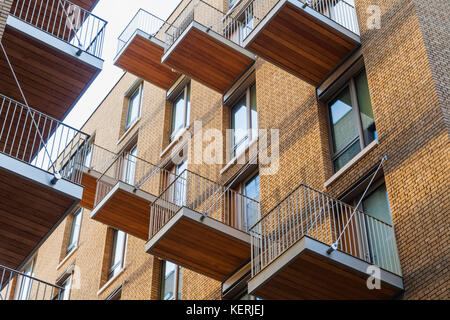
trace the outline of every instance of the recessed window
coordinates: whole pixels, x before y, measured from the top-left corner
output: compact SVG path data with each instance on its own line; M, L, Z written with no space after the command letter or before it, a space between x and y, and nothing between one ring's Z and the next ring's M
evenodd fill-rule
M260 218L260 212L255 205L255 202L250 200L254 200L259 202L260 198L260 183L259 174L254 176L248 180L243 183L241 188L244 195L247 197L244 202L245 203L244 212L244 221L246 225L246 230L248 230L256 223L257 223Z
M170 142L176 140L179 136L183 129L189 125L190 119L190 82L184 88L180 94L172 101L171 114L170 140Z
M234 158L239 154L244 151L251 141L257 138L258 134L258 117L256 101L256 86L252 85L247 89L245 93L231 109L231 120L232 138L231 153Z
M134 185L136 172L137 158L137 146L135 146L130 149L130 151L125 153L123 164L122 173L122 180L126 183L131 184L129 185Z
M161 293L161 300L181 300L182 276L182 268L175 264L165 260L162 264L162 270Z
M79 236L81 227L81 223L83 214L83 209L79 208L73 215L71 220L71 224L69 234L68 242L66 250L66 254L68 254L74 250L78 245Z
M108 280L118 275L122 270L124 266L124 260L126 248L127 235L122 231L113 229L111 249L109 262L108 277L107 275Z
M63 288L63 291L61 297L60 295L60 300L70 300L70 296L72 283L72 275L70 275L64 282L61 287Z
M138 87L128 98L127 116L126 119L125 131L126 131L140 118L141 112L142 90L142 85L139 85Z
M229 35L229 39L234 42L241 45L254 28L255 24L255 20L253 10L253 4L250 4L244 12L240 16L236 18L235 22L230 21L230 25L227 28L225 34ZM230 4L230 9L232 6Z
M15 300L29 300L32 289L32 281L30 277L33 277L34 273L34 260L32 260L32 261L28 263L22 271L23 275L18 276L17 278L15 296Z
M92 163L93 149L93 142L90 142L87 147L86 149L84 161L84 166L88 168L90 168Z
M366 74L364 70L354 77L350 79L342 89L332 98L328 104L329 125L331 133L332 143L332 157L334 172L339 171L347 163L356 156L359 152L377 138L377 133L373 115Z

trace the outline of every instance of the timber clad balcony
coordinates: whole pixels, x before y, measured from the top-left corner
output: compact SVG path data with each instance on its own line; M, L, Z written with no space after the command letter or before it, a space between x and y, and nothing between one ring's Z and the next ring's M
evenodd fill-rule
M143 240L148 240L149 226L149 211L150 205L157 197L160 194L161 186L167 181L173 180L175 176L171 173L133 155L127 152L123 152L107 167L97 182L97 189L94 209L91 214L91 218L105 224L127 233Z
M198 0L192 0L181 12L165 32L167 41L170 46L166 51L162 59L163 63L221 93L225 92L254 62L254 55L241 47L241 41L240 30L245 28L243 24L206 3Z
M30 269L20 272L2 265L0 265L0 301L9 300L36 300L40 301L49 300L64 300L66 293L64 288L49 283L33 277L33 270Z
M252 277L248 284L249 293L265 299L388 299L397 295L403 288L400 266L393 227L363 212L354 209L348 205L309 187L302 185L252 227L250 232L252 239ZM366 283L370 275L366 273L368 267L373 265L380 267L381 290L369 290ZM336 251L329 251L330 246L339 239Z
M117 156L116 154L97 145L89 145L86 150L86 154L83 165L83 169L81 181L81 185L83 186L83 196L80 202L80 206L92 211L95 205L95 199L97 188L97 180L101 177L103 172L116 160ZM114 181L111 177L110 184ZM109 179L105 175L104 180Z
M222 282L250 261L250 237L248 233L249 226L259 218L259 202L256 201L189 171L184 171L177 177L151 205L150 214L150 231L149 240L146 247L148 253L173 262Z
M18 268L35 249L79 202L82 196L83 189L81 185L82 169L81 162L84 156L86 144L89 136L33 109L28 110L27 107L7 97L0 95L0 263L11 268Z
M10 11L2 41L13 68L21 85L30 105L39 106L39 111L61 120L71 109L101 70L103 65L101 57L105 32L106 22L87 11L66 0L15 0ZM4 54L0 54L1 88L3 93L16 100L22 99ZM84 1L84 6L92 6L92 1Z
M166 22L142 9L140 9L119 37L118 48L118 52L114 62L117 66L167 91L180 75L180 73L165 65L161 61L162 57L167 46L165 42L165 30L170 26Z
M317 86L347 57L360 46L359 28L355 9L353 5L343 0L313 0L309 1L287 0L253 0L246 9L244 14L249 22L247 27L251 29L244 41L243 45L246 49L311 84Z

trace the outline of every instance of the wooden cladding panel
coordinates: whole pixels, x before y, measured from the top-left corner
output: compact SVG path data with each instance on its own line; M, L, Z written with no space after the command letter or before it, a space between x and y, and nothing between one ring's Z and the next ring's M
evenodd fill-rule
M82 177L81 184L83 187L83 194L82 198L80 202L80 206L89 210L92 211L94 207L97 185L97 178L91 174L87 172L83 172Z
M210 35L192 26L184 37L172 50L165 60L164 63L209 87L223 94L253 62L253 60L240 52L237 51L228 45L214 38Z
M107 200L101 207L97 208L95 213L92 217L92 219L127 233L143 240L147 240L149 232L150 201L141 197L118 188L117 190L113 190L114 193L109 195Z
M53 192L47 188L23 177L11 173L4 170L0 170L0 263L11 268L17 268L31 253L40 242L64 216L72 206L75 200L65 195Z
M259 33L251 36L254 37L247 46L247 49L294 75L315 86L319 85L328 74L360 44L349 39L331 26L322 23L316 20L304 11L295 6L287 2L263 28Z
M164 48L145 38L137 34L131 41L126 48L116 60L115 65L151 83L165 90L169 89L177 78L179 77L180 73L172 71L172 68L162 64L161 60L164 53Z
M2 41L30 106L57 119L62 119L70 109L99 70L81 62L80 60L53 49L7 26ZM23 103L22 98L3 54L0 54L0 78L1 84L0 89L2 94Z
M186 217L182 217L171 229L167 231L153 247L148 252L148 253L173 262L199 273L207 276L219 281L224 281L247 262L250 260L250 244L242 241L232 236Z

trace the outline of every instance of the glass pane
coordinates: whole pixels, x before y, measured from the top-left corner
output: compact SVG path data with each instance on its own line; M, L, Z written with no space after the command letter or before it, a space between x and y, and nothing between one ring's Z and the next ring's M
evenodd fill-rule
M126 129L127 129L137 120L140 114L140 93L141 91L139 87L132 96L130 96L128 104L127 122Z
M61 299L62 300L69 300L70 296L70 291L71 287L72 277L69 277L64 283L62 287L64 288L63 293Z
M253 10L253 5L248 8L251 10L246 10L244 18L243 17L241 28L241 43L246 39L253 29L255 24Z
M339 171L346 164L358 154L361 150L360 142L358 138L348 150L347 150L337 158L334 162L334 168L335 172Z
M125 244L125 235L124 231L114 230L113 242L112 247L110 265L110 271L109 278L111 278L118 274L121 269Z
M29 298L32 287L30 278L22 276L18 277L20 285L19 293L17 299L20 300L28 300ZM26 276L32 277L33 275L33 263L29 263L23 272Z
M187 182L187 163L185 160L184 162L176 167L175 173L177 176L181 175L176 181L173 190L174 190L173 199L174 203L178 205L179 206L183 206L186 204Z
M367 197L362 202L364 212L365 212L374 217L386 223L391 225L393 224L389 205L387 192L385 184L384 184L378 188Z
M338 97L334 100L330 106L331 130L332 128L334 153L338 153L357 137L357 131L353 115L353 110L351 102L351 97L349 88L348 87L340 93Z
M252 140L258 137L258 114L257 110L256 91L256 87L254 84L250 89L251 112L251 122L252 136Z
M180 300L182 299L182 267L180 266L178 266L178 294L177 299Z
M126 158L124 162L124 174L123 181L131 185L134 185L135 175L136 171L137 155L137 146L133 148L132 148Z
M248 111L246 103L246 96L244 95L241 99L233 108L231 112L231 126L234 134L233 139L233 144L234 156L245 150L245 148L248 143Z
M188 126L190 122L190 115L191 105L191 101L190 82L187 86L186 90L187 90L186 94L187 98L186 111L186 119L185 126Z
M93 146L91 145L93 144L89 145L87 149L85 158L84 163L84 164L86 167L90 167L91 166L92 158Z
M162 288L161 293L162 291L162 299L165 300L174 300L175 298L175 275L177 266L174 264L168 261L167 260L164 264L163 277Z
M377 138L377 134L372 110L372 106L370 96L368 85L367 77L365 71L363 71L355 78L355 82L356 86L358 102L360 111L360 115L363 128L364 137L365 145L369 144Z
M259 174L245 184L244 191L244 195L249 198L254 200L259 201L260 197L260 185ZM246 198L246 206L245 210L246 216L245 215L247 226L247 230L255 224L260 218L260 213L256 206L254 202Z
M171 140L174 140L178 132L185 127L185 107L184 90L183 93L173 102L172 109L172 113L171 134Z
M76 246L78 242L81 225L82 215L82 209L79 209L74 215L72 219L72 221L69 235L69 239L67 249L67 253L68 253L73 250Z

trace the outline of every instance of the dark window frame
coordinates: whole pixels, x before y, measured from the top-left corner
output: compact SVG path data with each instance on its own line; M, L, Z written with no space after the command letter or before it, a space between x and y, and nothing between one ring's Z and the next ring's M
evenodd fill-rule
M181 294L182 282L182 267L179 265L170 261L164 260L162 260L161 263L160 285L160 299L162 300L166 300L163 295L165 290L164 291L165 283L165 274L166 266L167 262L171 263L175 265L174 278L174 286L173 290L174 294L174 298L169 300L180 300L179 294L180 296Z
M127 102L126 118L125 123L125 132L126 132L136 123L137 123L141 116L142 108L143 89L143 85L144 84L140 83L133 87L132 89L128 95L126 96ZM138 95L139 102L138 107L138 114L136 118L134 119L130 118L130 110L131 102L133 101L132 99L137 93Z
M171 109L170 117L169 138L169 142L175 141L181 131L185 128L189 126L190 122L191 104L191 85L190 81L184 85L180 91L174 98L170 100L170 111ZM174 118L176 114L175 109L177 101L182 97L184 101L183 112L183 119L184 125L179 128L174 128Z

